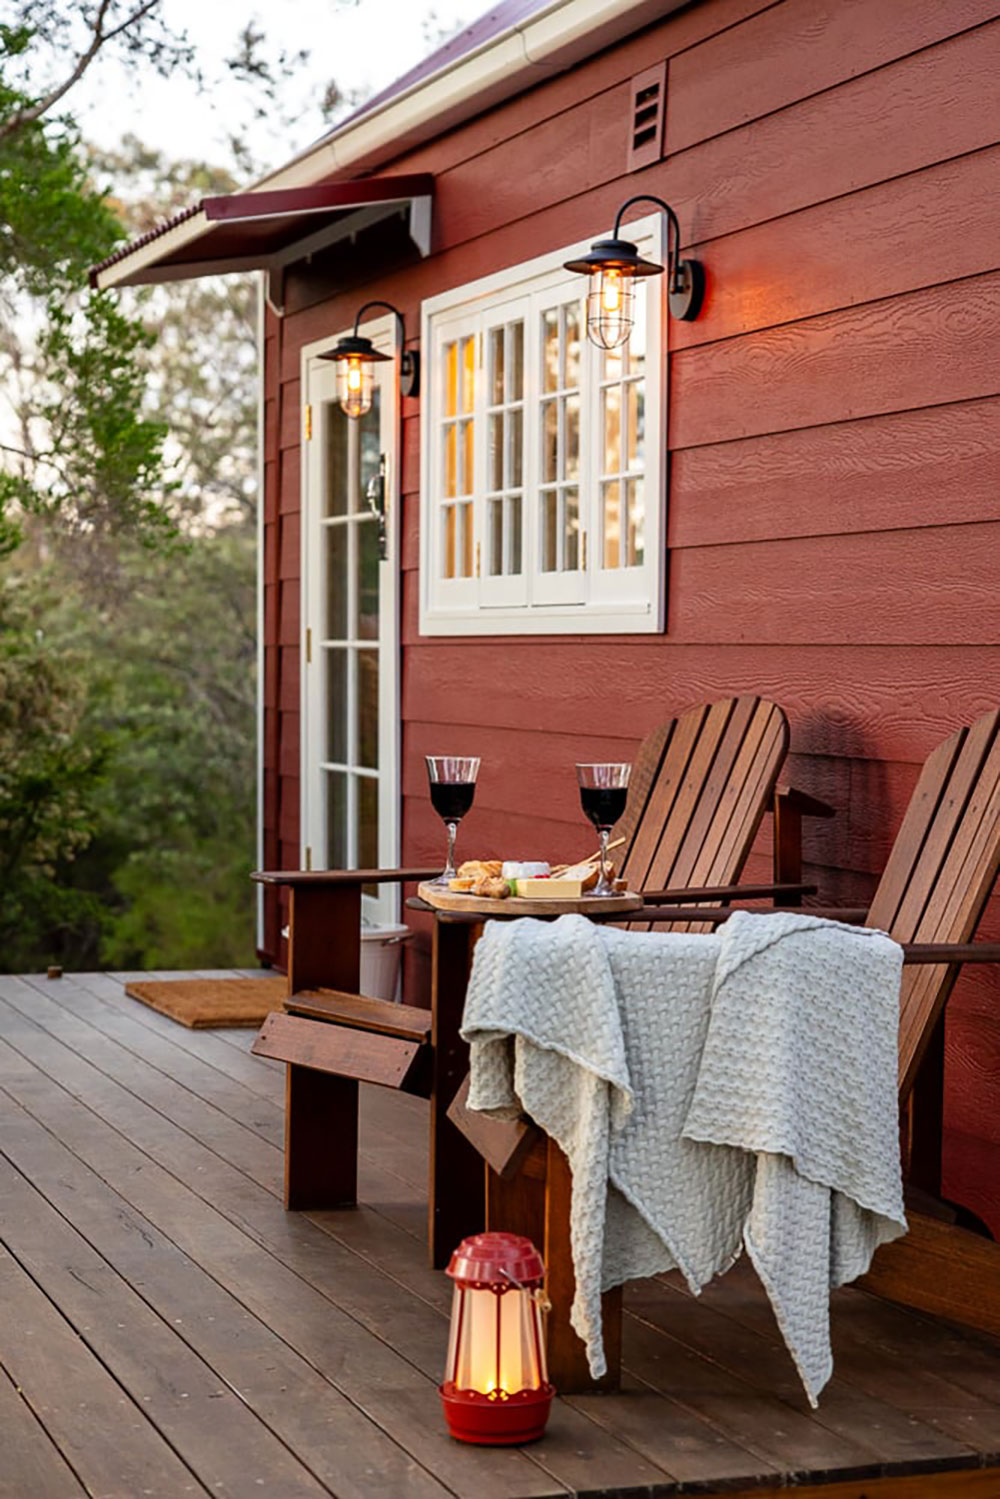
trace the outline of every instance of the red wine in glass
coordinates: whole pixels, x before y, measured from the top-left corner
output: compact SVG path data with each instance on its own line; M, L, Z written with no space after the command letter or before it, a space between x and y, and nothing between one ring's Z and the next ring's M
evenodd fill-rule
M624 812L627 799L627 787L600 787L580 786L580 797L583 811L599 832L603 829L610 830L619 820Z
M614 895L614 889L609 876L607 860L607 847L610 831L625 812L631 763L599 763L577 764L576 768L582 808L585 814L598 830L600 841L600 873L598 882L593 891L596 896Z
M431 883L445 887L456 875L454 864L454 849L458 823L472 806L480 763L479 757L425 756L426 761L432 805L444 821L448 831L448 847L445 870Z

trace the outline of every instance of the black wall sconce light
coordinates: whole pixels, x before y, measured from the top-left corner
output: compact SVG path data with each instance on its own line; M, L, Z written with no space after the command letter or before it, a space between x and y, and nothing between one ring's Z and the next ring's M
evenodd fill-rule
M338 364L338 400L345 414L351 418L360 418L371 408L374 388L374 363L388 361L393 357L376 349L370 339L359 335L358 329L364 314L373 308L382 307L394 315L397 323L397 350L400 356L400 375L399 386L401 395L416 396L419 392L419 355L417 351L407 351L404 346L405 326L402 314L393 305L381 300L365 303L357 313L352 334L340 339L332 350L318 357Z
M680 258L680 229L677 217L670 205L656 196L638 195L627 200L618 211L611 238L593 242L589 254L565 264L565 269L591 277L591 285L587 300L587 334L593 343L602 349L612 349L627 342L634 320L634 282L636 278L662 274L665 268L659 263L641 258L636 245L620 237L620 226L625 212L636 203L649 202L660 208L668 218L669 309L674 318L689 321L697 317L703 303L705 284L704 268L698 260Z

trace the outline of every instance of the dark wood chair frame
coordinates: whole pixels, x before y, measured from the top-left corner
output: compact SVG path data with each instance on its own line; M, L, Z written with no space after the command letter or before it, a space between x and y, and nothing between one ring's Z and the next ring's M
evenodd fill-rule
M357 1202L358 1084L367 1081L425 1096L430 1102L429 1252L432 1265L442 1267L459 1239L484 1227L487 1200L481 1156L448 1116L468 1069L468 1051L459 1034L467 980L480 922L437 913L432 936L432 1005L429 1011L359 996L361 891L366 883L417 883L435 875L436 869L408 868L393 870L257 872L255 880L289 889L288 998L282 1011L269 1015L254 1045L255 1053L286 1061L285 1206L314 1211ZM803 817L833 815L826 804L775 783L788 747L787 721L775 705L748 696L696 708L649 734L636 758L628 807L616 833L628 840L623 872L642 887L679 873L681 884L645 891L648 901L678 898L723 903L737 896L793 903L814 888L801 884L801 830ZM734 884L766 810L774 812L773 883L742 887ZM727 882L714 883L720 869Z
M951 736L927 759L870 908L809 908L834 919L879 927L901 942L904 954L899 1053L899 1092L905 1130L910 1234L880 1250L862 1286L895 1300L1000 1335L1000 1245L958 1226L955 1213L940 1204L944 1081L944 1015L947 1001L963 964L1000 963L1000 944L971 942L1000 868L1000 714L997 710ZM549 1272L550 1360L564 1392L616 1387L620 1376L621 1290L608 1292L604 1299L605 1341L610 1372L597 1385L589 1377L580 1343L568 1323L574 1283L568 1249L570 1174L561 1150L528 1121L504 1126L467 1110L461 1095L451 1109L454 1123L474 1142L487 1163L487 1217L489 1225L540 1237ZM687 893L681 902L663 902L642 912L648 920L687 927L695 922L716 928L732 914L732 908L699 907Z

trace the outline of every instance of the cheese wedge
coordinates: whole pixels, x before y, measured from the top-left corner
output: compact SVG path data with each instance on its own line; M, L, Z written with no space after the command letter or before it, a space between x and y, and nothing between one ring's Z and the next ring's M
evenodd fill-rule
M572 879L561 877L549 878L528 878L516 880L514 893L521 898L545 900L562 899L579 899L584 892L584 883L580 878Z

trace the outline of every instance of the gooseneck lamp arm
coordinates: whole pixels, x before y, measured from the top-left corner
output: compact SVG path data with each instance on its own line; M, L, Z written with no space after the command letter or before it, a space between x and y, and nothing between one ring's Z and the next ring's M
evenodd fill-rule
M666 201L654 195L641 193L630 198L620 207L616 216L612 237L617 240L621 238L621 225L626 212L634 205L645 202L654 204L666 215L668 222L668 232L667 247L671 279L670 291L675 292L681 291L680 266L680 229L677 215ZM673 252L670 247L670 229L673 229Z
M402 352L405 339L405 326L403 315L394 305L382 300L373 300L363 304L356 315L353 332L354 338L358 337L358 331L364 316L370 309L381 307L391 313L396 318L398 345Z

